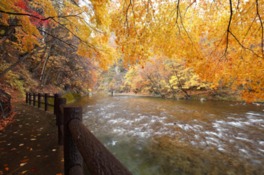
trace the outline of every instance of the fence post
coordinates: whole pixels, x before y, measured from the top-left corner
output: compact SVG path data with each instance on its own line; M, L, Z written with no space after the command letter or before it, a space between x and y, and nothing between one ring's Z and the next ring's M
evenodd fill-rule
M48 109L48 94L46 92L44 95L44 107L45 105L44 110L47 111Z
M32 101L31 97L31 93L29 93L29 105L31 105L31 99Z
M42 107L41 106L41 95L42 94L38 93L38 108Z
M26 104L28 104L28 92L26 92Z
M57 111L59 107L57 103L58 103L59 94L55 93L57 94L54 94L54 113L56 116L57 112Z
M36 104L36 95L37 94L33 93L33 106L37 105Z
M69 107L64 107L64 171L65 175L72 175L70 174L78 175L82 175L83 173L83 159L81 155L73 141L68 125L71 120L74 119L82 120L82 108L80 107L73 107L67 106Z
M63 98L58 97L57 99L57 103L55 105L54 103L54 108L56 108L56 124L58 127L58 143L59 145L63 145L63 139L64 141L63 136L64 135L63 128L63 113L62 109L63 111L62 105L66 104L66 100L67 99Z

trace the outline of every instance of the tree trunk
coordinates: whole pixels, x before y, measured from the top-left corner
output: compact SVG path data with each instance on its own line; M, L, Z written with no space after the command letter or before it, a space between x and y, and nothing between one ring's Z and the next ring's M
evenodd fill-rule
M51 69L48 69L48 70L45 76L42 80L41 83L42 85L46 85L50 74L52 72Z
M42 80L44 79L44 75L46 68L48 60L50 56L50 52L52 47L52 45L48 50L47 56L44 62L41 73L40 77L40 81L43 82Z
M47 47L45 47L43 54L41 56L41 60L38 64L33 70L33 72L35 72L41 67L43 60L45 56L45 53L47 49ZM38 76L37 74L36 76Z

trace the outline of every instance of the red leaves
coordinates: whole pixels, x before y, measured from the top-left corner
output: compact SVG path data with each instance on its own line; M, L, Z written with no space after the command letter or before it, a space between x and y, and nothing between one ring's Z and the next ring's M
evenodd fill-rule
M31 17L31 21L35 26L39 27L40 26L47 27L49 23L49 21L48 20L44 20L44 16L40 15L38 12L34 11L32 11L31 14L37 18L35 18Z
M30 15L30 20L32 23L33 24L37 27L44 26L42 27L47 27L49 24L49 20L46 20L45 17L38 12L37 13L36 9L31 8L29 4L28 6L27 0L18 0L18 2L14 4L16 5L14 6L20 7L18 8L23 9L23 11Z
M26 12L28 10L28 6L26 2L24 0L20 0L16 3L14 4L19 7L20 7L20 8L25 10Z

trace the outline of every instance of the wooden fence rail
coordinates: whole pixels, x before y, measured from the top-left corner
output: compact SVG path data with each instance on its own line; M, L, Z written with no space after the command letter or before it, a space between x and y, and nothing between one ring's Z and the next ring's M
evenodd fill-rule
M54 107L55 102L57 100L55 99L59 97L59 95L58 94L52 95L45 93L46 94L34 93L26 93L26 103L30 104L31 105L36 106L36 103L38 108L41 108L41 104L45 105L44 106L44 110L47 111L48 111L48 107L51 106L49 107ZM52 104L48 102L48 99L53 99L54 101L54 103ZM54 108L54 115L56 109Z
M124 165L116 158L114 156L85 126L82 122L82 107L76 106L66 106L66 99L62 98L57 94L52 96L47 94L26 93L26 103L34 106L38 103L38 108L40 108L40 104L44 104L45 108L45 112L47 110L46 106L54 106L54 113L56 116L56 123L58 127L58 141L59 145L63 144L64 148L64 175L83 175L83 160L87 167L90 174L97 175L132 175ZM54 104L48 104L48 98L54 98ZM40 101L44 96L44 102Z
M48 106L53 107L53 112L56 116L56 124L58 128L58 141L59 145L63 145L63 120L62 113L60 107L61 106L65 104L66 104L66 99L62 98L60 98L59 94L49 95L51 94L44 93L46 94L36 93L28 93L27 91L26 96L26 103L30 105L36 106L36 103L38 108L41 108L41 103L44 107L44 111L48 111ZM53 104L49 103L48 101L49 97L51 99L53 99Z

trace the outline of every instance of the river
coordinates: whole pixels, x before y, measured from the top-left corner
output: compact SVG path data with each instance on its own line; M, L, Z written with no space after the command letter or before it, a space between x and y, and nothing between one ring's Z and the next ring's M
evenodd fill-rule
M224 174L233 175L254 174L259 175L264 173L264 105L258 105L246 104L235 102L209 101L180 101L155 98L123 96L105 97L107 96L96 96L82 99L77 103L84 107L83 117L84 123L122 163L126 165L133 175L160 175L211 174Z

